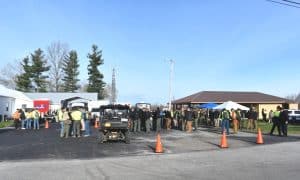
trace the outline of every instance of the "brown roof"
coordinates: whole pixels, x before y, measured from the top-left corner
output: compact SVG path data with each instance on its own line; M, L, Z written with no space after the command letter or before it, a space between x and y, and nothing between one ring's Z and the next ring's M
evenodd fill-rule
M266 94L258 92L244 92L224 91L203 91L177 100L175 100L171 103L178 104L199 103L207 103L211 102L216 103L222 103L230 100L239 103L283 103L290 102L289 100L279 97Z

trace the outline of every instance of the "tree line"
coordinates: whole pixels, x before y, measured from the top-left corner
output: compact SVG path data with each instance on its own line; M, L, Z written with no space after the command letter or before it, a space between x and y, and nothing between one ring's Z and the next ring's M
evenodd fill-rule
M99 50L98 45L92 45L91 51L87 55L87 59L90 61L87 67L88 73L87 84L80 85L80 80L78 77L80 73L79 70L80 65L79 63L77 51L73 50L68 51L67 45L59 42L54 42L47 48L46 53L40 48L39 48L29 55L16 63L18 63L17 67L13 67L10 63L2 72L0 83L8 86L13 84L15 89L24 92L76 92L80 91L89 92L94 92L98 93L98 99L102 99L110 94L105 89L106 84L103 80L104 76L99 70L99 67L104 64L104 60L102 57L102 50ZM15 68L10 71L6 68Z

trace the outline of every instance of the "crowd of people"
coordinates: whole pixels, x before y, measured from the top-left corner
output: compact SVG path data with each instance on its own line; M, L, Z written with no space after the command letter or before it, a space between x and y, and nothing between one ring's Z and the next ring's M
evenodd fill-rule
M18 109L14 112L13 117L15 129L35 129L39 129L40 127L39 123L40 117L40 113L37 109L31 108L33 109L28 109L25 111L21 109Z
M142 132L140 131L150 132L151 130L155 131L159 131L162 129L170 130L171 129L175 129L184 131L191 132L198 129L201 124L220 127L220 122L219 120L220 116L220 112L189 107L175 110L176 111L163 109L156 107L158 108L152 111L146 108L141 109L135 108L130 109L130 120L131 124L130 129L133 132Z
M87 137L91 135L90 125L92 116L91 117L91 112L90 112L85 108L80 107L76 107L71 110L67 108L63 107L57 113L57 117L58 121L60 124L60 137L63 138L67 138L70 136L78 138L82 136Z
M75 137L79 137L84 136L86 137L91 135L90 124L92 118L91 113L87 109L78 107L71 110L67 108L61 108L60 110L56 111L54 115L57 117L53 118L60 124L60 138L67 138L70 136ZM21 109L17 109L13 114L12 117L14 121L14 125L17 130L21 129L23 130L28 129L32 129L36 130L40 129L40 122L43 118L46 123L47 119L47 115L41 114L38 109L30 108L25 110Z
M175 129L184 131L189 132L196 131L200 125L215 127L221 127L221 131L230 134L229 129L231 125L234 132L231 132L235 134L243 128L249 131L257 131L258 125L258 120L259 114L257 109L253 107L248 111L243 111L239 109L235 110L234 109L228 110L225 109L219 110L202 109L189 107L184 108L175 110L176 111L163 110L158 107L156 110L151 111L145 108L143 109L132 108L130 111L130 123L131 121L130 130L133 132L142 132L140 131L150 132L151 130L155 131L159 131L162 129L170 130L171 129ZM262 120L266 122L273 123L273 126L270 133L272 135L275 128L277 127L280 136L287 136L287 128L288 116L287 111L282 110L282 109L279 105L274 113L271 109L268 115L268 120L265 110L262 110Z
M257 130L258 113L255 107L249 109L251 110L247 112L239 109L235 110L234 109L228 110L224 109L220 111L218 110L201 109L197 108L187 107L171 111L157 107L156 109L152 111L147 108L131 108L129 114L129 128L132 133L156 131L175 129L189 132L196 131L200 125L203 125L217 127L221 127L222 132L229 134L229 127L232 126L233 132L235 135L243 126L242 118L247 120L247 130ZM56 119L60 125L60 137L68 138L70 136L74 137L89 136L91 135L91 120L95 119L87 109L78 107L71 110L67 108L62 108L56 112ZM17 109L13 116L15 127L17 129L39 129L41 116L40 112L36 109L28 109L25 111L21 109ZM270 134L272 136L276 127L279 136L287 136L288 112L279 106L278 106L275 112L269 111L268 118L264 109L262 111L263 120L273 124Z

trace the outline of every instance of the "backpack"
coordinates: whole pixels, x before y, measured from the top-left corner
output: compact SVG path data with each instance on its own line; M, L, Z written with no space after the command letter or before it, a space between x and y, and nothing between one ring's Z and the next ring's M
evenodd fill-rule
M34 118L36 119L40 118L38 117L40 116L38 111L35 111L34 114Z
M230 119L229 112L226 110L222 112L222 115L223 119Z
M26 117L24 111L21 111L20 116L20 117L22 120L26 119Z
M237 120L241 120L241 114L238 110L236 113L236 118Z

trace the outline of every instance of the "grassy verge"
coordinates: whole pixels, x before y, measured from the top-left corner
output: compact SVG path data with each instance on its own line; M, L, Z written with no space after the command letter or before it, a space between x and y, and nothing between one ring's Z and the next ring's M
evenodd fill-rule
M14 122L13 120L11 120L4 122L5 121L0 122L0 128L9 127L13 126Z
M272 123L267 123L262 121L258 121L258 127L261 128L262 132L264 133L268 133L270 132L272 127ZM289 124L288 127L288 134L300 134L300 125L293 125ZM276 135L277 132L277 127L274 132L275 132Z

